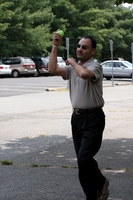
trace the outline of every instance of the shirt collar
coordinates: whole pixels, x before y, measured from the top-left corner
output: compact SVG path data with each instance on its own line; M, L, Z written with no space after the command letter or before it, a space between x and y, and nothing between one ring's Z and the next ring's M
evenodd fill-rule
M87 65L95 59L92 58L90 59L85 63L84 64L83 66L86 68L87 67L89 66Z

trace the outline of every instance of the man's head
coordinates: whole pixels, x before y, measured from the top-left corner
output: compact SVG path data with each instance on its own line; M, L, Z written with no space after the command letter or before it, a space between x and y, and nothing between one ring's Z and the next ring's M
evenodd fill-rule
M89 36L85 36L82 38L81 39L78 44L77 47L76 51L77 57L80 61L82 64L83 64L88 61L88 60L92 58L96 51L96 41L93 37Z

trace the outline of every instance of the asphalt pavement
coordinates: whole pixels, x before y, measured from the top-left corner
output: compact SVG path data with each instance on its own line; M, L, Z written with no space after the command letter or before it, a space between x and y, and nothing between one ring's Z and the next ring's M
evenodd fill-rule
M78 180L78 172L76 158L73 146L71 135L70 119L72 110L69 98L69 94L67 90L55 90L48 88L49 90L35 94L26 94L17 96L3 97L0 100L0 119L1 123L0 134L0 200L85 200L85 197ZM106 127L104 131L102 147L96 156L100 168L103 174L109 179L110 183L109 189L110 193L109 200L133 200L133 191L132 187L133 183L133 86L130 82L129 84L104 85L103 94L105 101L104 111L106 115Z

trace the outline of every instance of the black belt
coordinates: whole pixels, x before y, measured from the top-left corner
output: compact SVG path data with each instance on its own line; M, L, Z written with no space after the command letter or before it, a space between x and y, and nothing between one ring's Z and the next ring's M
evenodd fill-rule
M73 113L74 111L77 115L91 113L102 109L100 108L102 107L97 107L97 108L83 109L77 109L79 108L73 109Z

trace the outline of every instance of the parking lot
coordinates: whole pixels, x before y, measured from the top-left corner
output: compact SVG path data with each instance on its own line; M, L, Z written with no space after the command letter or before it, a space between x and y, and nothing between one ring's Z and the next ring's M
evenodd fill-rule
M0 81L0 97L5 96L11 96L32 93L38 93L43 92L48 88L62 87L66 87L67 85L67 81L63 81L63 80L61 77L53 76L44 77L46 76L41 76L39 77L29 77L11 78L1 78Z
M2 183L0 187L0 200L26 200L43 200L41 199L50 200L84 200L84 195L79 184L77 176L76 159L72 143L70 121L72 109L70 103L68 91L46 91L47 86L52 88L55 86L64 87L66 83L59 77L39 77L37 78L1 79L4 83L1 87L1 92L3 88L7 89L7 95L0 96L0 119L1 123L0 136L0 160L8 160L13 162L13 166L4 166L0 165L1 169L0 180L1 178ZM117 83L113 88L111 85L104 85L103 91L105 102L104 110L106 115L106 126L103 138L103 144L101 149L97 156L100 167L105 175L110 179L110 195L109 200L131 200L133 195L131 185L133 184L132 179L133 167L132 169L133 158L132 154L133 150L133 127L132 123L133 119L133 109L132 105L133 99L133 87L131 82L124 84ZM42 167L33 168L33 164ZM28 89L24 88L28 85Z
M0 97L9 96L11 96L32 93L38 93L43 92L48 88L67 88L68 86L68 82L63 80L61 77L55 76L50 76L44 77L46 76L41 76L39 77L24 77L14 78L10 77L0 78ZM118 85L125 84L132 84L132 79L114 79L114 81L110 80L103 79L103 85L106 86Z

